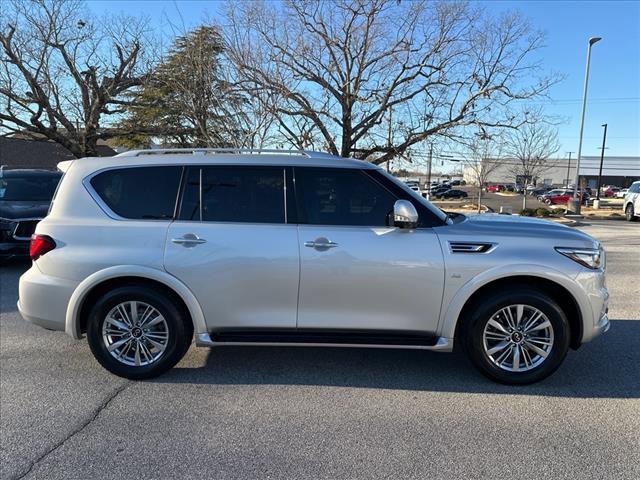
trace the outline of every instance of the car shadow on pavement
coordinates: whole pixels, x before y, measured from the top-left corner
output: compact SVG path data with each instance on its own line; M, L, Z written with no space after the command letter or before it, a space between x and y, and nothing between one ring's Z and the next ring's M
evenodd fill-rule
M337 387L393 389L471 393L485 393L587 398L640 398L640 324L640 320L614 320L608 333L575 351L571 351L558 371L546 380L533 385L518 387L496 384L480 375L461 353L447 354L414 350L348 348L252 347L223 347L210 349L205 366L190 368L179 365L152 382L224 385L253 385L257 384L330 386Z

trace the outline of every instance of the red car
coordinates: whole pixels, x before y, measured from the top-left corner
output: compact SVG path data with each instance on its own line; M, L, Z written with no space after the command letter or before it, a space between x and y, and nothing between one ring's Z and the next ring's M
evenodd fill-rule
M561 204L565 205L569 203L569 202L573 197L573 191L569 190L559 194L549 196L544 199L545 203L549 205L554 205ZM582 193L578 191L578 197L582 199ZM587 194L583 200L587 200L588 196Z
M608 187L604 192L604 196L610 198L615 196L617 192L621 191L620 190L620 188L614 187Z
M505 190L505 189L504 185L489 185L484 189L489 193L496 192L500 192Z

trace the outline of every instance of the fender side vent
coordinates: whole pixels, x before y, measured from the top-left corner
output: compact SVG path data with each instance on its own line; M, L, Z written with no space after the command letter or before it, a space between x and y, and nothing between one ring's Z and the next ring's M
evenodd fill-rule
M450 241L449 243L450 249L452 253L486 253L494 248L495 244L491 243L479 242L454 242Z

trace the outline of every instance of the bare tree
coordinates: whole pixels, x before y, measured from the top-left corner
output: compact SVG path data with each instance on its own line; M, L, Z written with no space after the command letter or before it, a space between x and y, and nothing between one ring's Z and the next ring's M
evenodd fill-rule
M501 156L500 146L501 144L497 137L478 135L473 138L467 145L466 151L462 156L462 163L465 169L465 175L471 177L473 183L478 186L477 208L479 213L481 212L483 187L489 180L493 174L503 163Z
M399 155L433 135L450 138L462 136L464 128L520 127L527 119L512 112L512 103L544 94L555 79L539 75L539 65L531 58L542 45L543 37L515 13L492 19L482 10L467 3L381 0L288 0L281 4L257 1L232 3L228 5L225 33L230 59L237 68L241 86L248 92L279 99L270 103L279 127L295 145L304 134L305 142L317 145L336 155L365 158L379 164ZM393 141L389 144L385 124L393 109L394 128Z
M515 179L520 178L525 184L536 181L546 172L558 163L550 159L560 148L556 129L542 118L535 122L524 125L517 129L505 133L505 153L509 158L508 171ZM526 191L523 197L523 209L526 208Z
M96 20L85 14L82 2L77 0L3 0L0 16L0 51L3 57L0 68L0 128L5 134L19 132L57 142L67 148L77 157L97 155L97 142L121 133L110 130L106 124L106 118L121 113L126 102L124 93L141 84L149 67L143 59L145 23L130 17Z

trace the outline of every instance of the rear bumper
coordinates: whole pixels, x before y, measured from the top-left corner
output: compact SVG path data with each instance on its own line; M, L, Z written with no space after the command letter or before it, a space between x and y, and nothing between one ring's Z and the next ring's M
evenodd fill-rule
M34 265L20 277L19 290L18 311L25 320L34 324L50 330L65 331L65 323L67 306L77 284L68 280L45 275Z

